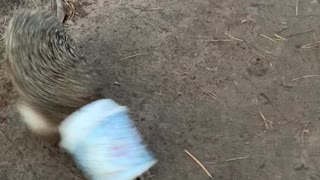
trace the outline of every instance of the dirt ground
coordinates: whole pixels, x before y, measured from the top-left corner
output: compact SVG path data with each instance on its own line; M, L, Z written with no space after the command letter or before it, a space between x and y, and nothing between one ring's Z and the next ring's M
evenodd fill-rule
M320 4L318 0L301 1L291 0L168 0L164 1L154 0L82 0L73 23L69 28L72 35L78 42L89 59L102 61L104 70L103 77L106 84L104 91L105 95L129 107L140 131L159 160L158 164L151 170L151 180L196 180L209 179L205 172L183 150L187 150L203 163L216 180L320 180L320 53L319 49L320 21ZM85 179L76 168L70 158L58 149L52 148L33 136L18 120L13 106L16 99L16 95L4 73L5 69L0 69L0 180L28 180ZM2 33L15 8L35 8L33 0L0 0L0 33ZM4 48L1 40L0 51L3 60ZM48 2L35 0L37 6Z

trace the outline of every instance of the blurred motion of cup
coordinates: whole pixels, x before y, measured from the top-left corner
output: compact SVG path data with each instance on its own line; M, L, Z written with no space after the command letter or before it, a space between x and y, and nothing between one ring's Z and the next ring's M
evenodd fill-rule
M60 146L69 152L74 158L81 170L92 180L131 180L141 175L155 164L156 160L146 147L138 131L135 127L133 122L128 115L128 111L125 107L121 106L109 99L103 99L91 103L83 107L64 120L60 127L61 139Z

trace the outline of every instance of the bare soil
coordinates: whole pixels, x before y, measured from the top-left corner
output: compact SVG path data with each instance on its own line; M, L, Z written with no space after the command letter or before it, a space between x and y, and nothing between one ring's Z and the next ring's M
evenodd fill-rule
M159 160L158 164L151 170L152 180L201 180L209 178L198 164L183 151L187 150L206 166L209 172L218 180L320 180L320 51L317 43L320 39L320 4L318 0L301 1L291 0L163 0L82 0L77 8L78 13L69 28L71 34L78 42L88 58L101 61L102 74L105 85L104 91L105 95L129 107L139 129ZM32 135L17 119L14 107L16 95L2 68L0 74L0 180L29 180L84 179L69 157L60 150L47 145ZM33 0L0 0L0 33L2 33L14 9L35 8ZM4 48L2 41L0 47L1 61L3 58ZM37 7L48 2L35 0Z

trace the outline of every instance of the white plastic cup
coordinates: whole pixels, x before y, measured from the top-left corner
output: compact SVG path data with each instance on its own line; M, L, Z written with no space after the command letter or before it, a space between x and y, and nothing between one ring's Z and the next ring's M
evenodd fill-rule
M72 155L82 171L92 180L130 180L134 179L142 174L154 165L156 161L151 153L146 148L140 135L128 115L128 111L125 107L121 106L109 99L104 99L90 103L74 113L64 120L60 127L61 139L60 146L68 151Z

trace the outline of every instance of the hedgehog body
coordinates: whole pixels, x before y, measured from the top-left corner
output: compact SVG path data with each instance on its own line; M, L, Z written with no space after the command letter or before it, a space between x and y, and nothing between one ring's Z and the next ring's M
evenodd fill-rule
M98 98L96 78L96 74L92 65L84 56L79 53L79 50L72 39L66 32L63 26L58 20L56 16L48 12L37 10L21 13L13 18L9 24L5 35L6 61L8 73L19 96L17 107L22 119L32 131L37 134L44 135L57 134L59 124L70 114L85 105Z

